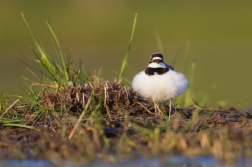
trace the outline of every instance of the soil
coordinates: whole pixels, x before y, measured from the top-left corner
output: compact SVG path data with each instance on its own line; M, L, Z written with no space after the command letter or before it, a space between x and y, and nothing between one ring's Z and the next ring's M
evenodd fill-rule
M85 107L91 94L93 87L90 83L83 86L73 86L57 92L49 91L44 90L37 104L18 104L12 107L4 117L18 118L22 117L23 124L35 127L37 130L0 124L0 158L36 159L67 158L81 159L91 160L100 156L106 157L107 155L120 154L134 157L146 155L183 154L187 154L192 150L196 151L190 155L204 154L208 154L222 158L225 157L225 150L233 152L236 155L243 155L247 148L251 150L252 126L252 122L251 115L244 111L240 111L233 107L227 109L219 108L215 109L192 106L184 109L178 108L173 108L171 120L166 116L168 112L169 106L163 105L164 116L160 115L155 115L153 103L148 101L137 95L131 87L123 86L117 83L111 83L103 81L94 89L94 94L92 100L80 125L70 140L69 135ZM147 134L151 132L158 133L159 135L157 147L155 145L154 138ZM173 140L168 138L172 136L178 140L173 144L171 144ZM214 150L222 146L222 154ZM169 145L169 149L164 147L164 145Z

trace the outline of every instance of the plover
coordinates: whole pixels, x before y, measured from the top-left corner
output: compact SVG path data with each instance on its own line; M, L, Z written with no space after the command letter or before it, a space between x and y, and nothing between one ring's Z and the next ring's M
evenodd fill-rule
M133 89L137 92L142 96L146 98L152 98L152 99L154 103L155 113L157 116L157 110L161 115L162 113L157 103L158 102L165 102L169 100L170 100L169 109L169 119L170 119L172 103L172 99L181 94L184 92L188 84L188 81L183 74L175 71L173 67L164 63L163 59L163 55L159 53L155 53L151 55L149 64L148 65L144 70L140 72L133 78L132 85Z

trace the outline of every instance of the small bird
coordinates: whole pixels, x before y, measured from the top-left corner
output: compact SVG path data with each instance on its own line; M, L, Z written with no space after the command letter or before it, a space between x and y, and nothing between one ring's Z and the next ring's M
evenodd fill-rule
M155 53L151 55L149 64L148 65L145 69L145 70L140 72L133 78L132 85L133 89L137 92L142 96L146 98L152 98L154 104L155 112L156 116L157 114L157 109L159 113L159 114L163 114L160 109L157 103L158 102L164 102L168 100L170 100L169 109L169 119L170 119L172 103L172 99L181 94L184 92L188 84L188 81L182 73L176 72L172 66L165 64L163 59L163 55L159 53Z

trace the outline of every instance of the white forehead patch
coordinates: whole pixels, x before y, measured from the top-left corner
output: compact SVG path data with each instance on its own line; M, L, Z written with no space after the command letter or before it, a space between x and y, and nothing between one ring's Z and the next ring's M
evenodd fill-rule
M151 63L147 66L153 68L167 68L167 66L163 63L158 63L160 64L156 63Z
M155 57L151 59L155 60L162 60L162 58L158 57Z

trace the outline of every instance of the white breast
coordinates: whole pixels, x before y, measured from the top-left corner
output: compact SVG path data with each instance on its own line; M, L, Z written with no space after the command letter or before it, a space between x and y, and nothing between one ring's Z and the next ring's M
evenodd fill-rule
M147 98L151 98L157 101L165 101L169 99L173 98L184 92L188 84L187 80L183 74L172 70L169 70L168 72L162 75L152 75L150 76L146 75L144 71L142 71L136 75L133 79L132 84L133 89L144 97ZM156 68L158 67L153 64L159 64L155 63L150 63L151 67Z

